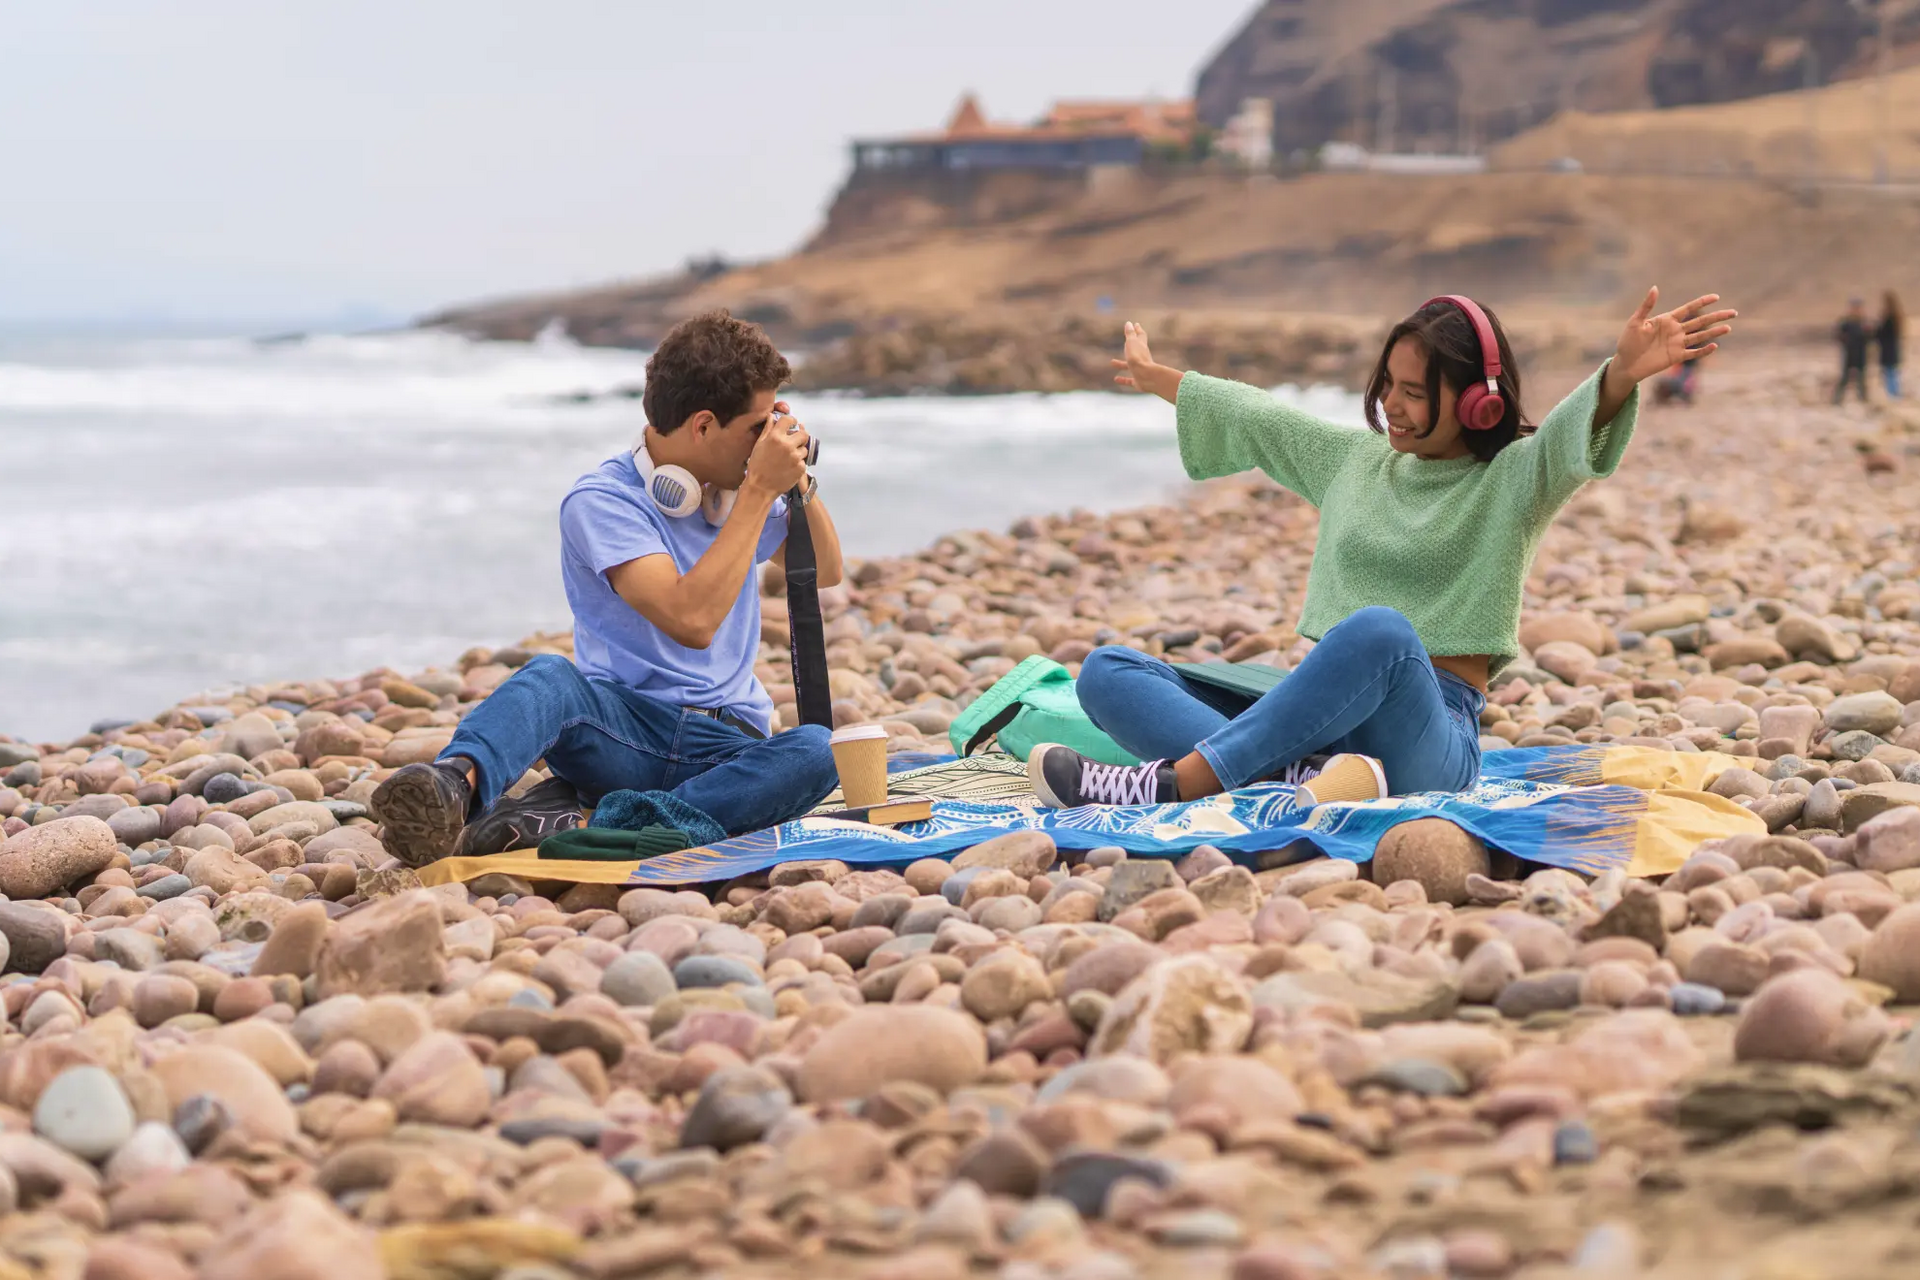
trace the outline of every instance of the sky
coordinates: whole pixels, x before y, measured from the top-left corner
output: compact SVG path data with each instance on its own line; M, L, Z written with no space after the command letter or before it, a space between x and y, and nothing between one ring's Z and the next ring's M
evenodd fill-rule
M1188 96L1196 71L1256 7L1256 0L728 0L85 0L82 4L0 0L0 322L413 315L455 302L653 274L714 250L739 260L789 251L815 227L848 167L848 139L938 127L963 91L977 91L991 119L1032 119L1055 97Z

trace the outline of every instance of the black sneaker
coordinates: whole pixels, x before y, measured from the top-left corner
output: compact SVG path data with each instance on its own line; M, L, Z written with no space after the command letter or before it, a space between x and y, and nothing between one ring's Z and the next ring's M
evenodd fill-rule
M578 793L571 784L555 776L537 784L521 796L502 798L482 817L464 828L455 847L456 857L484 856L514 849L536 848L547 836L582 826L582 810Z
M409 867L419 868L449 856L461 835L472 796L465 769L451 762L407 764L377 787L368 809L382 827L382 840L389 852Z
M1067 747L1055 744L1041 744L1029 755L1027 769L1029 778L1043 804L1056 808L1072 808L1087 805L1145 805L1171 803L1178 800L1175 772L1171 764L1160 759L1133 766L1109 765L1090 759Z

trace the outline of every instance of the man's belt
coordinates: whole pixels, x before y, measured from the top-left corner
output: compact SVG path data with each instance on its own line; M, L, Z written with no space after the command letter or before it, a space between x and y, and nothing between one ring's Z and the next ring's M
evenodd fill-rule
M765 739L767 735L751 723L735 715L723 707L719 708L685 707L685 710L733 727L755 739Z

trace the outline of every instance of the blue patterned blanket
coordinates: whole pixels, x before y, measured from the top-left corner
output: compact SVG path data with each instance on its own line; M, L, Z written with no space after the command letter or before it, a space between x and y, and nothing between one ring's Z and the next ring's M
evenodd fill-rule
M1578 746L1489 752L1479 781L1467 792L1410 795L1360 804L1331 804L1305 812L1295 805L1291 786L1263 783L1199 801L1162 805L1054 810L1041 806L1025 785L1023 765L1006 756L934 763L894 774L894 794L911 794L922 781L933 791L963 773L953 792L970 798L938 799L931 819L893 829L810 817L696 849L663 855L638 864L627 883L637 885L696 883L727 879L793 861L833 859L856 865L902 865L918 858L944 856L1008 831L1043 830L1064 850L1119 846L1134 856L1176 857L1206 843L1250 866L1281 850L1365 861L1391 826L1418 818L1442 817L1516 857L1594 874L1612 867L1633 868L1652 844L1688 848L1697 838L1747 829L1759 820L1690 791L1678 805L1657 803L1658 791L1603 781L1619 773L1620 748Z

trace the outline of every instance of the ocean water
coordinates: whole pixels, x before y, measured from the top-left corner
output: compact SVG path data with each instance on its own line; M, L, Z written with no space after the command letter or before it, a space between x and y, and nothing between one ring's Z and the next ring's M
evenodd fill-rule
M70 337L0 334L0 731L35 740L66 740L99 719L147 717L183 698L265 679L345 676L385 663L404 670L450 661L471 644L500 645L569 620L558 578L557 504L575 477L634 441L643 423L637 400L566 401L565 396L639 383L644 356L553 341L483 344L440 333L308 337L271 343L232 337ZM830 395L790 396L797 414L822 441L821 486L851 557L909 552L956 528L1003 529L1023 514L1142 505L1175 495L1186 484L1175 453L1172 410L1156 399L1096 393L870 400ZM1340 390L1281 391L1329 418L1358 422L1357 400Z

